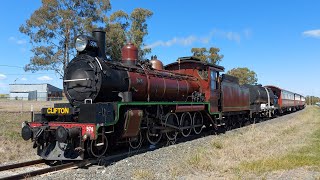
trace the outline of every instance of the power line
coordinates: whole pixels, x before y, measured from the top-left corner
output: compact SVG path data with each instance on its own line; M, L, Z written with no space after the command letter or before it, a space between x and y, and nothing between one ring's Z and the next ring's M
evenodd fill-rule
M38 74L52 75L56 73L41 73L27 74L9 74L3 73L7 76L8 75L27 75L25 76L32 75L40 75Z
M5 65L0 65L0 66L4 67L8 67L21 68L23 69L23 67L19 66Z

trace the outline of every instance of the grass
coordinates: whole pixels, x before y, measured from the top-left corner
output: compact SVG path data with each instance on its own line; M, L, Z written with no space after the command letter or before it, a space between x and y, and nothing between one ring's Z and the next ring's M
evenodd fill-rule
M310 137L311 141L301 148L297 150L290 152L282 157L270 158L260 160L251 162L245 162L240 165L240 169L247 171L252 171L258 173L262 173L270 171L283 170L287 170L296 168L301 167L309 167L307 166L316 167L320 171L320 120L313 124L318 128ZM318 117L320 116L320 113L317 113Z
M145 169L139 169L133 172L133 179L144 179L148 180L155 179L155 177L153 173L152 172Z
M56 103L64 103L68 102L66 100L58 101L33 101L15 100L0 99L0 112L30 112L32 108L34 112L35 111L39 111L44 107L54 107L52 106Z
M207 142L191 151L186 156L182 162L180 162L174 173L179 175L184 174L190 179L197 178L192 174L212 174L203 178L211 177L213 173L228 179L232 179L261 176L264 173L280 170L286 170L304 167L312 167L320 170L320 108L311 106L296 114L291 114L281 118L265 122L263 125L252 125L218 136L206 137Z
M0 112L0 145L1 143L0 150L0 164L7 162L14 161L20 161L24 160L37 159L36 150L32 148L32 143L29 141L24 141L21 136L20 131L21 133L21 123L27 120L30 120L30 113L5 112Z
M201 167L203 166L203 162L207 162L203 160L206 158L204 157L205 151L205 149L203 148L199 148L195 151L197 152L195 152L190 156L189 157L187 160L189 165L192 166L197 167Z
M217 149L222 149L223 147L223 143L220 141L213 141L212 143L211 141L211 146Z

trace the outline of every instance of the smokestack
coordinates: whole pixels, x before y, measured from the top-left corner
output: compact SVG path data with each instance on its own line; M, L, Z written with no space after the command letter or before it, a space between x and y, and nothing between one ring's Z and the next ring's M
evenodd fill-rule
M106 38L105 36L106 32L101 28L96 28L92 30L92 35L96 40L98 44L99 48L98 58L99 57L104 59L106 58L105 51L105 42Z

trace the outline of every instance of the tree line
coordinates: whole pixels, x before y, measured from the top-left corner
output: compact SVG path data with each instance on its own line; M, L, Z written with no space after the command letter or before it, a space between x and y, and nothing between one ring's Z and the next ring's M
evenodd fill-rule
M307 105L316 105L316 103L320 103L320 98L315 96L308 96L310 95L306 96L305 101Z
M192 48L191 51L192 55L197 58L204 62L215 64L219 64L223 58L225 56L220 54L219 55L220 49L215 47L210 47L209 49L202 47L204 48ZM239 68L234 68L228 71L227 70L227 74L237 77L239 80L239 84L256 84L258 80L257 75L255 72L246 67L237 67Z
M121 60L121 50L124 44L128 41L132 42L139 49L139 58L144 59L147 54L151 52L151 48L145 48L144 38L148 35L148 27L147 20L152 17L153 12L147 9L141 8L136 8L129 14L121 10L111 13L111 5L110 0L42 0L41 6L33 12L29 19L19 28L20 32L28 36L32 47L31 51L33 55L30 59L30 62L24 67L25 71L35 72L41 70L52 70L59 74L63 78L63 72L70 60L75 54L74 41L77 35L84 34L90 34L93 29L102 26L106 32L106 53L107 57L113 60ZM192 55L198 58L202 61L214 64L219 64L224 56L219 54L220 49L215 47L205 48L195 48L191 48ZM238 77L240 84L253 84L257 82L257 76L255 72L245 67L240 68L234 68L226 73Z

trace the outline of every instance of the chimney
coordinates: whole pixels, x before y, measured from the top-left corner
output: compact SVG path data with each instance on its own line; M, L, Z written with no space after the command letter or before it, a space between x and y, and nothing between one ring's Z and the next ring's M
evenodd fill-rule
M106 58L105 51L105 44L106 36L105 38L106 32L101 28L95 28L94 30L93 28L92 35L95 39L96 40L99 47L99 50L98 57L105 59Z

